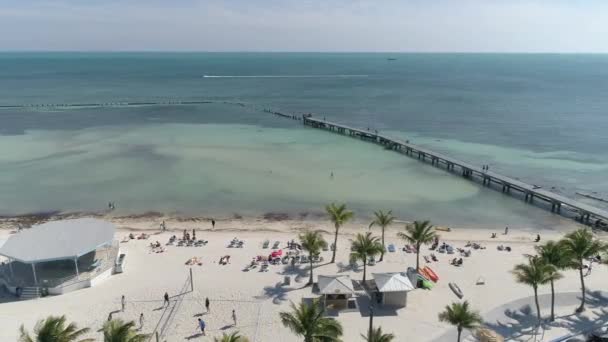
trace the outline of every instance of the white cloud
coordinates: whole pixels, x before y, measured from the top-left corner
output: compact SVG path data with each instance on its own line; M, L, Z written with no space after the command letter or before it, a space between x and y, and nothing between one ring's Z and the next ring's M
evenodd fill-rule
M170 2L138 1L96 3L31 1L22 0L11 5L0 4L0 50L176 50L240 51L247 50L298 51L453 51L560 52L608 52L608 3L596 1L578 2L535 0L427 0L352 0L305 0L301 1L287 0L251 1L239 0L195 0Z

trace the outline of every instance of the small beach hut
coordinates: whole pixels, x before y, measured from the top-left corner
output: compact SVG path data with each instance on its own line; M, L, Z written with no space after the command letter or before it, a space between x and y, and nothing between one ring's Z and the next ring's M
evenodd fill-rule
M406 307L407 303L407 293L415 289L414 287L406 275L399 273L372 273L376 285L376 289L378 293L379 304L394 307Z
M347 275L328 276L318 275L318 284L319 292L323 297L324 306L333 309L343 309L348 308L348 302L354 293L354 289L350 277Z

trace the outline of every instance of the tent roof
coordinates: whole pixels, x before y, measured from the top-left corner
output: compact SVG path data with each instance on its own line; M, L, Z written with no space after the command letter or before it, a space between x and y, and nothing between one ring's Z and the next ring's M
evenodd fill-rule
M105 244L111 243L114 237L115 226L110 222L89 218L54 221L34 226L13 235L0 247L0 254L25 263L39 262L75 258L92 251Z
M318 284L319 290L321 294L352 294L354 291L353 287L352 282L349 276L345 275L333 276L328 276L318 275Z
M414 287L408 278L400 273L373 273L373 277L379 292L401 292L414 290Z

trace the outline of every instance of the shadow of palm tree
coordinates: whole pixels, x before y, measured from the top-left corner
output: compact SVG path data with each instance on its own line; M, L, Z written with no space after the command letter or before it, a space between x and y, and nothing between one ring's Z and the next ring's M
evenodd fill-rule
M339 262L335 264L338 268L338 273L348 272L350 271L357 272L357 273L362 271L362 270L357 263L348 263L348 264L341 262Z
M264 294L260 296L254 297L257 299L263 299L272 298L272 302L277 305L287 300L287 296L288 292L295 290L284 286L282 282L278 282L273 286L267 286L263 288Z
M558 325L565 328L569 331L576 333L582 332L585 333L589 333L608 324L608 297L606 294L599 291L587 291L586 305L588 309L585 315L580 315L575 313L559 317L558 318L559 322Z
M506 338L511 339L526 337L524 340L538 335L541 328L539 328L536 314L530 305L525 305L518 309L506 309L503 315L511 321L500 321L498 320L494 323L487 322L486 324L490 329L494 330Z
M302 265L293 265L295 266L288 265L284 266L284 267L282 272L276 272L279 273L277 274L294 276L294 281L299 283L300 282L301 282L303 278L305 279L309 276L309 272L308 268Z

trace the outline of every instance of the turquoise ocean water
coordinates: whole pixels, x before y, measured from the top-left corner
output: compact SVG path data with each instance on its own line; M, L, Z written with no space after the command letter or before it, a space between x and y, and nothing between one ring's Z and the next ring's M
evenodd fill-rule
M53 210L102 210L110 199L116 202L121 212L157 211L207 215L260 215L268 212L315 215L329 201L345 201L364 217L374 209L392 209L403 219L429 218L438 223L471 226L557 224L557 218L546 212L418 162L370 144L302 127L297 121L277 118L261 111L265 107L296 114L311 112L332 120L386 132L478 164L488 164L495 170L605 208L605 204L579 197L577 191L608 197L608 55L418 54L107 53L0 53L0 106L47 104L189 101L208 101L212 103L191 105L77 107L65 108L0 108L0 215Z

